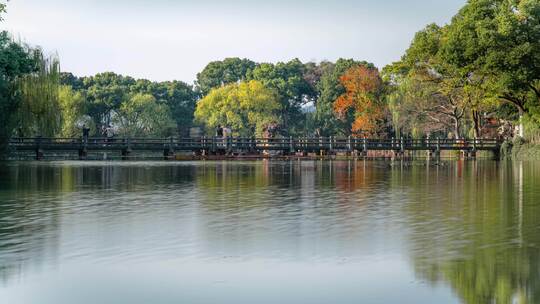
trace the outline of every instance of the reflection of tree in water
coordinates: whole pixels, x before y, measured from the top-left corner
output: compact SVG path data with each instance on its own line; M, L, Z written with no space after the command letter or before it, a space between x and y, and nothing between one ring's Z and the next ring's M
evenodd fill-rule
M5 281L23 274L29 268L39 269L44 265L55 265L59 255L58 250L63 213L76 212L85 208L99 214L108 215L121 208L121 204L132 204L128 199L122 202L113 198L128 192L144 192L163 188L178 189L180 184L185 184L192 181L195 166L157 166L150 168L143 165L133 166L121 166L112 164L72 165L66 164L56 165L48 163L18 164L13 163L0 165L0 279ZM99 202L99 205L87 205ZM159 202L147 202L150 204Z
M220 252L223 256L264 257L278 255L282 258L300 259L354 257L358 256L366 252L377 237L372 233L365 233L380 223L372 211L369 215L364 211L371 205L378 205L378 200L371 200L378 186L385 188L381 181L388 173L363 162L331 161L261 161L246 163L216 163L198 168L195 189L198 200L197 227L203 237L198 238L203 251L213 256Z
M16 277L24 273L25 269L34 267L39 268L44 259L53 258L57 255L58 240L56 231L58 228L60 219L56 207L57 202L51 196L69 187L68 176L64 177L65 181L62 184L62 179L56 170L40 166L1 166L0 171L0 276L3 283L12 277ZM57 185L55 188L50 185Z
M540 166L534 165L528 167L522 181L519 180L519 165L487 163L458 163L454 166L437 169L426 176L429 180L418 179L425 173L411 171L412 177L400 180L407 186L415 180L417 190L414 198L415 202L407 206L411 219L415 224L410 234L411 238L413 262L418 275L422 278L434 283L442 281L448 283L465 303L538 303L540 299L540 232L538 227L540 210L540 196L538 179L534 178L540 171ZM522 206L519 199L520 184L523 188ZM437 197L429 197L429 193L437 193Z
M223 202L229 205L234 201L243 202L239 207L255 206L261 203L269 203L276 204L283 203L282 198L291 203L311 195L315 191L319 194L330 192L338 196L330 200L318 202L333 205L338 198L347 202L356 201L374 191L375 186L381 186L380 181L388 173L364 162L346 161L271 161L265 160L260 162L234 163L222 162L198 167L195 174L197 186L209 208L213 205ZM265 193L271 193L275 199L270 201L266 199Z
M519 166L502 163L449 163L443 166L407 165L402 169L399 161L390 168L387 164L356 162L296 162L261 161L245 163L210 162L184 165L126 165L58 166L32 165L0 167L0 276L5 280L16 277L29 268L56 264L60 231L67 218L64 212L90 211L97 217L109 215L111 220L123 215L122 210L179 210L193 216L192 225L197 226L196 249L211 255L261 256L288 253L295 258L355 256L365 251L383 237L410 235L408 242L414 266L418 276L433 283L444 282L452 287L465 303L507 303L519 298L526 302L538 302L540 298L539 274L540 244L539 222L540 206L540 164L524 164L520 175ZM164 202L141 199L133 200L124 198L138 196L139 192L152 197L170 198ZM188 191L193 194L186 206L182 195ZM382 214L393 212L390 223ZM395 224L396 212L404 222ZM130 205L123 209L118 204Z
M263 208L288 203L281 198L293 196L299 199L299 193L290 190L300 187L300 180L295 178L296 172L295 164L291 162L276 162L264 160L262 161L241 163L237 162L211 162L206 165L197 167L194 178L195 186L201 205L209 211L223 212L229 214L245 213L256 208ZM274 198L269 201L269 197Z
M363 160L356 161L350 161L334 162L333 169L335 187L346 194L357 192L374 192L375 188L385 186L380 182L385 180L388 174L387 170L389 165L385 163L375 163Z

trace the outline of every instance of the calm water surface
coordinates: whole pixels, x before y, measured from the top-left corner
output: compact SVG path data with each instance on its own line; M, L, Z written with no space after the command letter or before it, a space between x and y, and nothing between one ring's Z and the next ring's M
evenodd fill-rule
M540 163L472 162L454 161L441 164L346 161L258 161L252 162L59 162L0 163L0 303L18 304L125 303L483 303L540 303Z

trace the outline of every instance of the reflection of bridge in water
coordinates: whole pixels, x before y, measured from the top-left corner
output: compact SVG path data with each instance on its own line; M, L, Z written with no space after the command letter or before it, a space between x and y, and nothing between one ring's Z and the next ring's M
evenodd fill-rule
M308 154L325 155L342 154L357 157L369 157L369 151L391 151L394 157L403 157L407 151L427 151L429 157L440 157L441 150L462 151L465 156L475 157L477 151L492 151L498 157L501 141L494 139L384 139L320 137L314 138L263 138L231 137L227 138L215 137L183 138L61 138L49 138L38 137L34 138L12 138L8 144L13 152L35 152L36 159L42 159L47 152L68 152L77 151L80 159L84 159L88 156L88 152L121 152L122 158L127 159L136 151L163 152L163 156L168 159L173 159L177 152L183 152L187 151L202 156L222 155L243 156L262 156L271 151L278 151L278 155L286 155L308 156Z

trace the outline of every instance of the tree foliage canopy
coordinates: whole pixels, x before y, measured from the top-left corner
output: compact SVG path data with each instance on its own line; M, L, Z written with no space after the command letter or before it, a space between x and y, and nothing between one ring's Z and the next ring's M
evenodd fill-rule
M198 88L203 96L207 95L212 89L231 83L245 80L248 73L254 69L257 65L256 63L248 59L232 58L227 58L222 61L214 61L209 63L201 72L197 74L197 79L196 83Z
M195 117L198 122L205 125L209 134L213 134L215 129L220 126L231 128L235 134L243 136L253 136L262 133L264 127L272 123L280 123L279 111L282 109L277 96L274 91L264 86L262 82L252 80L247 82L231 84L212 90L209 94L198 102Z
M0 32L0 126L0 153L4 150L6 142L11 135L16 124L16 116L20 102L20 92L17 83L18 79L27 74L35 71L37 67L35 63L34 59L30 50L13 41L7 32Z
M259 81L269 88L276 92L281 108L281 120L287 131L292 134L300 132L301 127L301 123L304 119L302 111L302 106L312 99L315 94L313 88L304 77L305 73L305 67L300 60L295 59L288 62L279 62L276 64L264 63L259 65L248 75L248 79Z
M362 136L371 137L379 137L383 131L384 127L384 119L385 109L382 98L383 90L383 83L381 78L377 69L366 67L361 65L350 68L340 78L340 82L345 89L345 93L338 97L334 105L335 111L340 119L346 121L352 133Z
M33 54L34 60L38 65L37 71L23 76L18 80L18 85L21 95L21 102L19 108L18 127L20 132L26 136L35 135L52 137L58 134L61 129L61 123L59 95L60 78L60 66L59 59L55 56L46 57L41 50L36 49Z
M373 69L375 65L362 61L356 61L352 59L338 59L335 63L323 65L320 78L316 85L316 89L318 98L315 103L316 109L313 115L313 126L316 134L320 136L343 135L350 135L350 130L346 122L339 120L334 111L334 103L345 91L340 79L350 68L362 65Z
M164 137L173 135L175 127L175 121L172 119L169 108L164 104L159 104L153 95L137 93L130 96L123 102L113 120L119 128L119 135L126 137L146 137L150 136L157 137Z

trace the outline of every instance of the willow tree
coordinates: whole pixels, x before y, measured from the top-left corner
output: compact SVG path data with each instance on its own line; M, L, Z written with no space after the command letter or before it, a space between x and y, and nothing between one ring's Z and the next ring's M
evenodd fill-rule
M389 110L391 117L392 126L394 130L394 134L396 138L401 138L401 127L402 129L401 123L402 101L403 97L401 93L397 90L387 95L386 99L387 99L388 110Z
M465 95L464 88L470 78L453 65L443 58L441 49L444 45L446 40L447 27L441 27L435 24L431 24L416 34L410 46L400 61L396 62L384 69L387 76L394 80L393 85L398 87L408 96L412 98L410 113L418 117L417 121L421 121L425 118L433 124L445 126L445 133L451 130L455 139L461 139L467 112L471 105Z
M41 50L37 49L34 52L34 58L38 68L36 72L26 75L20 79L18 84L21 94L21 101L19 109L18 126L18 131L20 135L29 136L35 135L52 137L56 135L60 132L62 119L61 114L61 106L59 100L60 74L60 64L57 56L45 56Z

